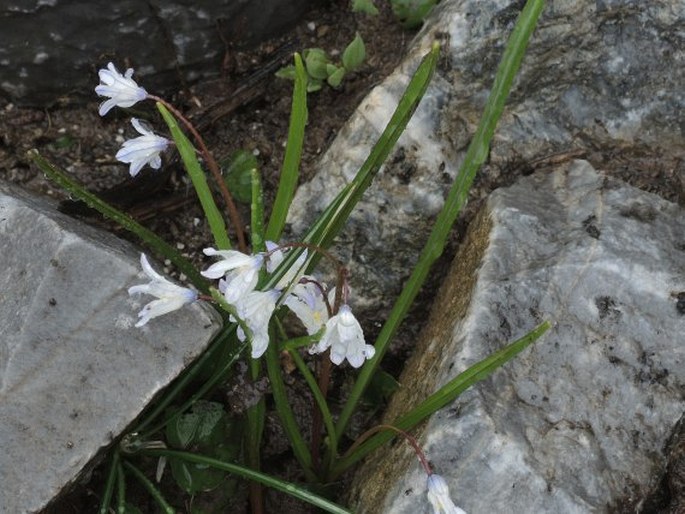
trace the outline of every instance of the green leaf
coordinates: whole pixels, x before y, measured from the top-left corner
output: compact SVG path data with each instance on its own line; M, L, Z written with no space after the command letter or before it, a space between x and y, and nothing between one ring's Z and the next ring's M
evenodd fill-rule
M166 426L166 435L168 444L172 447L180 449L187 449L194 445L207 446L221 441L221 433L226 417L222 404L214 402L199 400L193 406L190 412L180 416Z
M500 118L513 81L518 70L528 42L544 4L544 0L528 0L517 21L501 60L482 118L470 143L456 179L449 192L442 210L438 215L432 230L413 270L375 342L376 354L363 367L340 415L336 427L338 434L342 434L354 411L356 405L383 357L393 337L424 282L434 261L441 255L446 240L456 219L467 199L469 190L478 170L485 160L497 123Z
M221 167L226 169L224 180L236 199L241 202L246 203L251 202L251 172L253 169L258 170L258 163L256 158L250 151L240 149L234 152L226 159L222 160Z
M339 87L344 77L346 72L345 68L339 67L341 68L336 68L334 72L328 77L327 82L331 87L335 88Z
M164 105L158 102L157 107L160 112L170 131L183 162L185 168L192 182L206 217L216 244L219 249L230 249L231 245L224 220L217 207L207 182L205 174L200 165L194 147L178 125L177 121Z
M405 28L414 28L421 25L424 19L437 2L437 0L391 0L392 10Z
M477 382L486 378L504 364L512 359L531 344L542 336L551 326L549 322L545 321L521 338L473 365L446 384L405 415L389 424L402 430L409 430L434 413L452 402L463 392ZM349 455L344 456L337 464L332 473L333 479L375 449L390 440L395 436L394 432L383 431L378 433L360 445Z
M292 80L295 80L296 76L296 71L295 66L291 65L286 66L281 68L275 73L275 77Z
M38 151L34 149L27 153L28 157L54 182L90 207L95 209L107 218L111 219L126 230L134 234L155 252L170 260L180 271L186 275L193 285L205 294L209 293L209 282L200 274L192 263L186 259L172 246L167 243L156 234L138 223L131 217L105 202L72 179L62 170L56 167L40 155Z
M348 72L355 70L363 63L366 55L365 45L359 33L357 33L354 39L348 45L344 51L342 57L343 65Z
M379 12L375 5L374 6L373 0L352 0L352 12L360 12L375 16L379 14Z
M315 79L310 77L307 83L307 93L310 93L315 92L321 90L321 89L323 85L323 81L318 79Z
M265 239L277 242L280 238L295 191L299 176L299 170L306 126L308 116L307 103L307 75L301 57L296 53L294 57L295 80L286 148L277 192L265 234Z
M170 446L181 449L192 449L222 460L234 460L238 456L240 449L240 437L234 433L229 437L231 426L227 415L219 403L200 400L195 403L190 412L178 417L168 424L166 429L167 441ZM194 464L171 458L169 462L174 478L181 487L190 494L213 489L226 480L226 473L200 464Z
M364 397L365 402L374 407L380 407L386 403L390 397L400 386L393 376L381 369L378 369L371 380L368 388L365 392Z
M350 511L324 498L313 493L304 486L287 482L236 464L193 453L161 449L151 449L141 452L147 455L157 457L166 457L170 459L177 459L217 468L237 475L243 478L261 483L271 488L284 492L292 497L300 499L333 514L350 514Z
M324 80L329 76L325 67L331 62L325 51L319 48L310 48L303 51L304 60L308 74L315 79Z

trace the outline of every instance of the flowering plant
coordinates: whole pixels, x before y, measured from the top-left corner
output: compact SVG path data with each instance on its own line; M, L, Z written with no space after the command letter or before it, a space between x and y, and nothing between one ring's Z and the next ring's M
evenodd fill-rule
M74 183L69 177L33 152L35 163L59 183L136 234L154 252L168 259L190 279L194 288L179 286L158 274L142 253L140 266L150 282L129 287L129 295L146 294L154 297L138 314L137 329L144 330L192 302L209 302L222 312L224 325L213 343L172 388L136 424L112 452L100 512L108 512L114 488L125 492L125 469L142 482L165 512L172 509L154 485L136 466L132 454L158 458L158 476L169 461L175 479L190 495L218 486L228 473L283 491L330 512L348 512L341 507L301 486L290 484L260 472L260 445L265 425L266 403L263 394L245 408L239 421L231 421L223 406L202 399L236 372L236 363L246 354L248 362L246 379L258 391L258 384L267 379L274 406L307 482L329 484L395 435L390 430L370 430L342 453L348 424L402 321L446 240L479 166L483 163L498 118L540 9L524 11L505 54L483 118L468 150L458 179L451 189L418 262L373 345L367 342L362 323L353 314L347 269L327 250L399 138L425 91L438 61L438 45L434 45L417 69L391 120L355 178L344 188L299 241L279 243L296 184L306 121L307 74L300 56L295 54L294 71L295 81L289 135L278 188L269 219L265 225L260 177L256 170L250 171L251 199L250 240L217 163L194 126L166 100L149 93L134 81L132 68L121 74L111 62L101 71L96 93L106 98L98 110L104 117L113 107L128 108L142 101L154 101L169 131L169 138L157 135L137 118L131 123L140 136L125 142L117 155L135 177L146 165L156 170L162 165L162 154L173 146L179 153L204 212L214 240L202 253L213 260L200 272L160 238ZM484 378L536 340L550 327L547 322L460 374L393 423L395 433L403 434L452 401L466 388ZM287 356L307 384L314 401L309 445L288 401L280 357ZM435 512L463 513L450 499L446 478L434 474L423 458L427 479L427 498ZM334 415L327 399L334 365L354 367L355 377L341 410ZM335 284L327 284L314 274L314 267L322 257L335 267ZM250 501L254 512L264 511L261 486L251 486ZM225 434L243 431L242 445L228 450ZM300 335L286 328L285 317L291 315L302 323ZM212 179L228 216L219 208L207 178ZM119 510L126 511L125 495L120 493ZM233 239L225 228L227 219L233 227ZM188 448L205 449L201 454L190 452ZM233 432L235 423L243 428Z

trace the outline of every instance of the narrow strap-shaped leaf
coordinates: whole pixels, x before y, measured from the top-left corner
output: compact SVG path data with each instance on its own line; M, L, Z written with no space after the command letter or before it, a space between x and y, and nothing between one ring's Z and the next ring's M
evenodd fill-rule
M528 42L544 4L544 0L529 0L520 15L503 54L485 110L453 185L415 266L379 335L374 346L376 350L374 357L365 364L340 415L336 428L338 434L342 434L356 406L386 351L391 341L424 282L433 263L441 255L445 242L458 215L465 202L476 173L487 156L489 147L495 128L503 110L512 83L521 63Z
M265 251L264 215L264 209L263 194L260 176L257 169L250 170L252 198L251 207L251 225L250 227L251 233L252 254Z
M390 424L395 427L402 430L409 430L438 410L453 402L460 394L477 382L486 378L505 363L512 359L531 344L542 336L551 326L549 322L545 321L523 337L475 364L450 381L408 413ZM351 455L347 455L338 461L334 468L330 478L334 479L347 469L372 451L396 436L394 432L383 431L378 433L357 447Z
M151 449L140 452L143 454L156 457L164 457L181 460L222 470L239 476L246 479L259 482L269 487L283 492L333 514L350 514L350 511L328 500L313 493L301 486L281 480L236 464L193 453L173 450L157 449Z
M153 498L164 514L175 514L175 510L167 501L162 494L148 478L137 468L127 461L123 461L123 464L127 472L134 476Z
M216 244L219 249L230 249L231 245L224 220L215 202L204 173L197 158L195 148L180 128L174 116L169 112L165 106L158 102L156 105L168 127L170 131L185 167L200 201L203 210L206 217Z
M288 402L284 384L281 375L281 368L278 356L278 351L275 344L269 344L266 351L265 355L267 366L267 371L276 409L287 436L291 443L293 452L308 480L313 482L317 481L317 477L312 468L312 457L303 438L291 407Z
M280 239L287 215L297 184L307 116L306 90L307 76L300 55L295 52L294 56L295 66L295 78L291 112L287 143L277 192L266 232L266 238L276 242Z
M153 232L139 224L131 217L105 202L72 179L64 172L42 157L36 149L28 151L28 155L44 173L61 187L85 203L139 238L156 253L170 260L179 271L186 275L193 285L199 290L206 294L209 290L209 283L195 268L190 262L186 259L172 246L167 243Z

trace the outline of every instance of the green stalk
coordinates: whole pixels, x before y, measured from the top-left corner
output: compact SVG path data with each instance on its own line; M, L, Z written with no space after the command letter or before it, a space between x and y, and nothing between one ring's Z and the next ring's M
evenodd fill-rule
M528 42L544 4L544 0L529 0L520 15L506 47L483 115L475 134L468 148L462 165L429 237L420 255L418 262L395 304L375 343L376 352L374 357L365 364L339 417L336 427L338 435L343 433L361 397L377 368L400 324L425 280L434 261L440 256L452 226L463 206L476 173L488 155L489 147L496 126L502 112L512 84L521 62Z
M299 463L308 481L315 482L319 479L312 469L312 457L302 436L294 415L289 403L288 402L284 384L281 375L281 369L276 345L270 344L267 348L265 355L269 380L276 409L278 413L285 432L291 443L293 452Z
M117 477L118 468L120 459L120 452L116 450L112 452L110 465L107 472L106 479L98 514L108 514L110 511L110 506Z
M123 460L123 464L127 471L133 475L149 493L156 502L162 511L166 514L175 514L175 510L166 500L161 493L149 479L138 469L129 462Z
M120 460L117 466L117 514L126 514L126 486L124 472L123 467Z
M192 182L211 230L218 249L230 249L231 245L224 220L215 202L207 182L205 174L201 167L196 155L195 148L180 128L175 118L165 106L158 102L157 107L165 121L170 131L185 167Z
M246 413L248 429L245 435L247 462L251 468L258 471L261 467L261 459L260 452L266 413L265 400L263 396L255 405L247 409ZM251 173L251 190L252 194L251 215L251 240L253 253L265 251L264 224L264 211L262 187L258 171L252 168ZM257 482L250 482L250 502L254 513L264 512L262 485ZM249 359L251 378L254 384L262 374L261 360L257 359Z
M187 452L163 449L152 449L143 451L144 454L154 457L166 457L170 459L177 459L218 469L234 474L246 479L256 481L276 490L282 491L293 497L300 499L328 512L335 514L351 514L348 510L326 499L312 493L306 488L274 478L268 475L238 465L197 454Z
M299 175L299 168L304 138L305 128L307 117L306 91L307 77L300 55L295 52L294 56L295 66L295 79L288 136L279 185L266 232L266 239L276 242L280 239L290 205L295 192Z
M326 400L321 391L314 376L309 369L297 350L290 350L289 353L293 359L298 369L303 376L312 393L315 401L320 411L328 435L330 447L337 448L337 438L333 418L327 404Z

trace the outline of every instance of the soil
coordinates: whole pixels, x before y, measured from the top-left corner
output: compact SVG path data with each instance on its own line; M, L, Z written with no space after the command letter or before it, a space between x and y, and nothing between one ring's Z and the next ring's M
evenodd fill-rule
M367 57L361 69L347 76L338 90L327 87L308 96L308 121L301 165L301 183L312 178L318 158L366 94L393 70L415 32L403 29L390 10L388 2L377 2L381 14L375 17L351 14L348 0L341 0L311 11L293 31L248 50L228 49L218 78L162 92L155 91L175 105L198 126L214 156L222 163L236 150L246 150L257 156L268 210L276 191L287 135L293 82L273 77L276 69L290 63L292 52L319 46L338 59L357 31L365 41ZM32 192L59 200L59 210L137 242L133 237L79 202L72 201L68 194L46 178L25 156L33 148L84 186L126 212L179 249L202 269L208 264L201 249L214 245L200 208L180 163L168 151L158 172L147 167L135 178L130 178L128 168L114 158L124 140L137 135L129 123L131 115L148 121L157 133L163 133L161 120L151 103L128 110L113 109L104 120L96 113L100 100L93 94L93 101L84 105L80 97L65 97L56 105L44 108L23 108L0 98L0 177ZM267 414L263 453L263 471L288 480L303 480L273 408ZM177 493L168 471L160 486L167 497L185 513L200 508L204 512L247 512L247 488L242 483L230 504L223 493L205 493L192 498ZM94 512L98 509L105 471L100 466L87 479L48 510L53 514ZM304 382L292 373L286 380L301 426L309 426L312 400ZM283 494L266 493L267 512L295 513L310 512L308 506ZM126 496L145 513L158 511L146 492L130 483ZM249 220L249 205L238 203L243 220ZM362 416L353 422L362 430L370 418ZM332 386L343 387L347 379L342 375ZM148 462L148 476L154 476L154 462ZM175 269L165 268L166 275L179 277ZM230 405L231 399L224 394L220 399ZM93 87L99 82L94 74Z
M318 158L369 90L386 77L398 63L414 33L403 29L393 16L387 2L376 2L381 12L377 17L350 14L347 0L337 0L325 8L313 10L291 32L248 51L228 50L218 79L205 81L163 93L201 127L207 144L220 162L237 150L247 150L258 158L268 207L274 196L287 135L292 88L291 82L273 77L273 70L287 63L291 51L313 46L340 53L358 30L366 43L367 60L360 70L345 78L340 89L325 88L308 96L309 119L301 166L301 183L312 178ZM201 250L213 244L191 187L179 163L169 154L164 156L164 166L159 172L146 168L133 180L126 167L113 158L123 141L135 134L129 123L130 114L149 120L159 130L161 123L151 105L128 113L115 109L103 120L97 113L98 100L94 95L91 103L81 106L75 98L45 109L21 108L0 98L0 177L26 189L61 201L61 210L129 238L127 234L70 199L65 192L45 178L26 158L26 152L33 148L103 198L121 208L181 250L201 268L207 264ZM435 291L448 266L468 220L491 190L533 170L527 165L513 163L509 170L483 169L471 194L473 200L459 222L451 241L416 303L420 307L412 313L382 366L397 377L412 345L402 341L413 341L425 321ZM653 166L653 174L630 172L639 161L649 169L654 156L600 155L583 155L599 168L613 167L613 174L645 190L651 191L683 204L682 159ZM267 415L263 461L265 471L290 481L302 479L273 409ZM174 495L168 472L161 487L184 513L200 506L206 512L247 512L245 485L241 485L229 510L220 495L204 494L192 499ZM99 503L103 469L95 469L91 480L52 508L51 513L95 512ZM294 374L287 376L289 391L303 427L308 425L312 401L303 382ZM310 511L306 505L285 495L267 493L267 512L298 513ZM127 493L144 513L157 511L146 493L132 487ZM355 420L357 432L369 425L372 413L365 413ZM343 374L334 385L334 397L348 385ZM250 219L248 205L239 205L244 220ZM362 322L373 341L374 324ZM175 276L175 269L165 269L168 275ZM152 462L149 475L155 474ZM344 491L344 481L338 489Z

